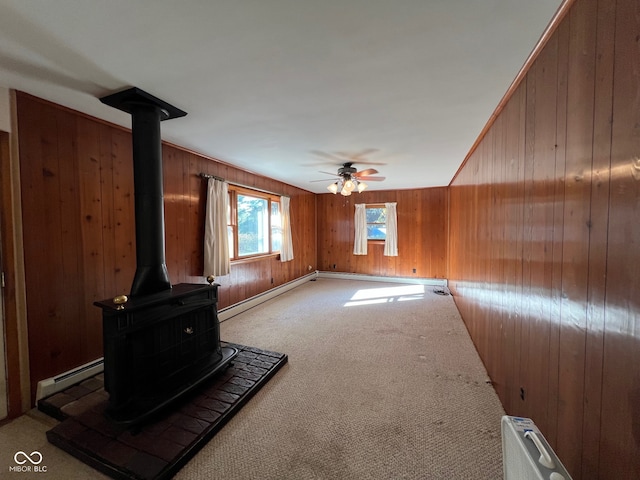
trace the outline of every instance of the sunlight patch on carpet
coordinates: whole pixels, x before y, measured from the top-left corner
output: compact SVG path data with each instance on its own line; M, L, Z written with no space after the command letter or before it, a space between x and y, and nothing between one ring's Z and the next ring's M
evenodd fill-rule
M358 290L344 306L347 307L367 305L389 303L400 301L407 301L418 300L424 298L424 285L405 285L399 286L365 289Z

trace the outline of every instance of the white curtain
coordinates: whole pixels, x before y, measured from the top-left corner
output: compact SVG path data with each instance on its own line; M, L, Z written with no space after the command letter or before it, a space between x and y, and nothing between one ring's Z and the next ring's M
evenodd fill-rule
M208 190L206 208L204 250L204 276L212 275L217 276L223 276L230 273L230 264L228 240L227 225L228 199L228 184L223 181L212 178L208 179Z
M355 228L354 255L367 255L367 233L366 210L366 204L355 204L355 215L354 220Z
M384 249L384 256L398 256L397 237L397 208L396 210L397 203L385 203L386 213L386 235Z
M289 261L294 259L290 215L290 197L283 196L280 200L281 207L282 237L282 242L280 256L281 262Z

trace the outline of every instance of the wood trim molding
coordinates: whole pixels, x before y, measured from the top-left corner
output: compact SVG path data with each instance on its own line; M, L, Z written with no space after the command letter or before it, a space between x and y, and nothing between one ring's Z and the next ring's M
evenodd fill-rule
M12 202L11 207L13 216L14 260L16 319L18 339L20 404L14 405L13 410L16 415L26 412L31 408L31 401L29 352L27 316L26 289L24 259L24 244L22 216L22 202L20 170L19 141L19 135L17 105L17 90L11 90L11 128L12 128L10 157L11 161L11 180Z
M8 418L15 418L31 408L30 401L30 379L27 326L22 220L17 111L17 92L11 89L10 94L11 122L11 134L7 134L7 144L0 163L2 196L0 200L4 214L2 233L3 259L6 287L4 292L7 353Z
M11 407L16 404L20 404L19 371L18 340L15 310L14 283L14 273L11 267L13 263L13 229L12 212L10 206L11 201L10 174L10 134L0 130L0 202L2 213L0 217L0 266L3 271L5 285L2 289L4 311L6 368L7 382L7 402L9 418L13 417ZM5 372L0 372L0 375L5 375ZM1 329L0 335L4 335Z

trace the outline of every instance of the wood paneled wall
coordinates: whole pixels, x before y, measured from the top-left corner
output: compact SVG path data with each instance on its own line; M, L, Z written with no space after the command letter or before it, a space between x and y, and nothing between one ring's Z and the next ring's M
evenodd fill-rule
M640 218L640 3L636 0L577 0L496 120L450 186L450 284L456 303L508 414L533 417L575 479L640 479Z
M396 277L447 278L447 239L448 201L446 188L423 188L425 189L386 191L367 191L346 197L329 193L318 196L317 202L318 258L318 270L333 271ZM354 216L356 203L384 203L397 201L398 245L398 257L387 257L383 255L384 245L380 243L369 243L367 256L353 254L354 238Z
M18 94L17 98L29 342L32 395L38 381L60 373L102 356L102 327L100 310L92 305L94 301L129 292L136 268L131 137L128 131L24 94ZM275 257L233 265L232 274L216 279L221 284L219 308L230 305L306 274L310 265L315 269L316 253L315 220L315 195L303 190L240 170L167 144L163 148L163 162L165 205L166 262L172 283L203 283L203 248L206 183L198 174L203 172L222 177L230 181L290 196L295 260L283 264Z

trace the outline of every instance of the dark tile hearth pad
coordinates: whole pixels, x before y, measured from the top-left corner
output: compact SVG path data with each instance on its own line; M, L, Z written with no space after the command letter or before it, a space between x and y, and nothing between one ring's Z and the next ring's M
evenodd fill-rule
M48 441L94 468L116 479L168 479L175 475L226 423L288 360L287 355L231 343L221 343L236 348L240 351L228 369L176 403L154 421L133 430L110 422L103 415L109 396L104 390L102 374L90 378L38 402L38 409L63 422L47 432Z

